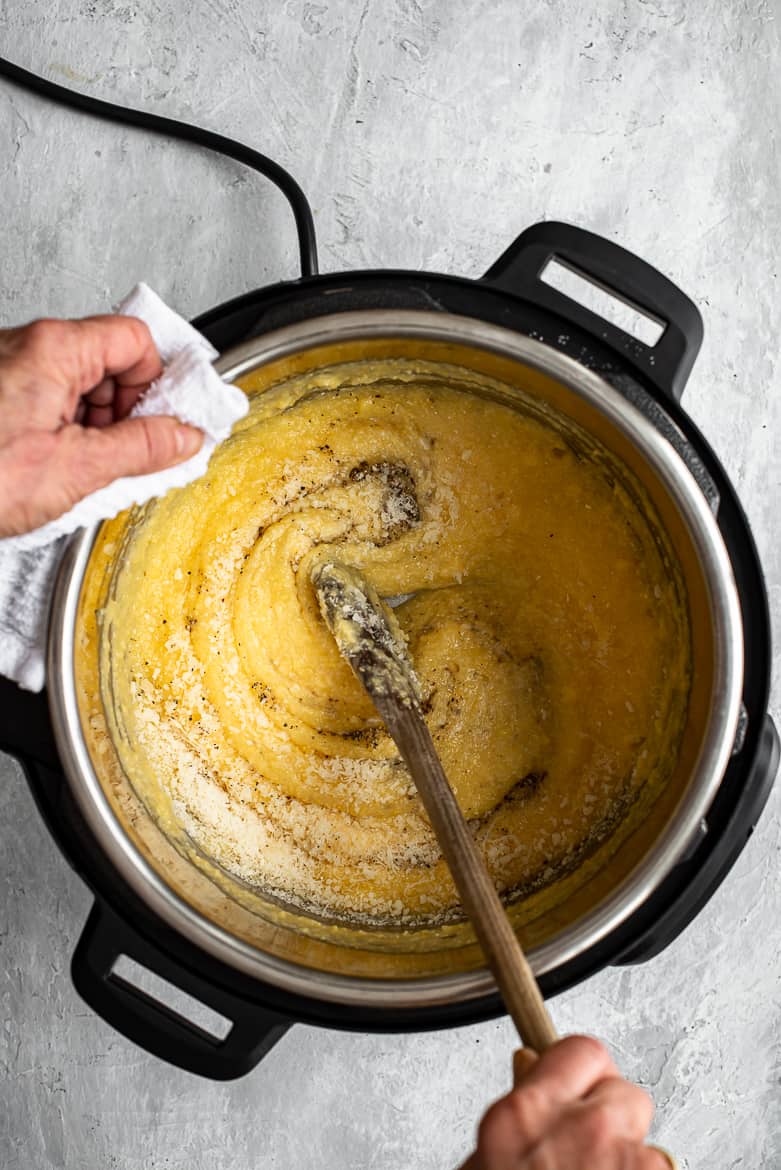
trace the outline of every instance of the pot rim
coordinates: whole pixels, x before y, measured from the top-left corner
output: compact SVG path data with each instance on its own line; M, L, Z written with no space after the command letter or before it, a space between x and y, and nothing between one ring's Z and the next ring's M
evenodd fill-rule
M740 605L731 563L711 508L682 458L646 417L598 375L543 342L475 318L413 310L372 309L316 317L263 334L229 350L215 361L215 369L229 382L264 364L319 345L381 337L458 342L514 359L552 377L603 413L640 451L674 499L696 549L708 590L714 629L713 704L693 776L666 829L638 866L606 897L581 918L527 954L537 976L575 959L620 926L653 892L685 853L718 789L731 754L740 715L743 673L743 637ZM138 851L109 804L94 768L81 730L74 665L75 628L81 585L100 522L73 537L62 560L55 585L47 648L48 697L55 736L67 780L87 824L122 877L157 917L218 960L254 978L301 997L359 1007L416 1008L473 1000L496 993L496 983L487 967L461 973L397 980L360 978L305 967L263 952L223 929L177 895Z

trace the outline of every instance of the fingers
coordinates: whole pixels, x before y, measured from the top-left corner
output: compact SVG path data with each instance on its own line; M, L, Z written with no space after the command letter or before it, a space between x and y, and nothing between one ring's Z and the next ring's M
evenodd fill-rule
M24 327L0 332L0 391L3 407L3 426L0 441L6 441L23 428L50 430L74 420L82 396L98 390L105 394L104 378L113 388L113 420L125 417L140 395L161 372L161 362L147 325L135 318L120 316L103 316L76 320L41 320ZM95 405L107 406L107 401Z
M85 496L121 476L146 474L176 464L194 455L203 442L203 432L167 417L151 417L123 421L102 429L67 425L55 433L40 431L29 433L0 446L0 487L4 501L0 514L0 536L11 536L34 529L66 512Z
M117 387L113 378L106 377L92 390L84 396L77 407L74 421L87 425L99 427L109 425L113 422L118 421L117 410Z
M574 1159L549 1146L546 1150L540 1147L528 1158L512 1163L512 1170L599 1170L670 1170L670 1164L663 1154L651 1147L620 1141L596 1157L601 1160L595 1160L590 1150L584 1147L576 1153ZM494 1165L483 1158L480 1151L476 1151L462 1166L459 1170L495 1170ZM564 1162L563 1157L569 1158Z
M618 1070L604 1045L594 1038L587 1036L568 1036L542 1054L524 1078L524 1089L531 1085L545 1084L560 1102L577 1099L584 1096L601 1081L618 1075Z
M115 421L119 421L128 416L132 409L148 387L144 385L124 385L120 380L116 380L115 385L113 407L113 416Z
M102 368L100 380L90 388L83 388L83 377L79 382L78 394L84 396L86 404L83 421L86 425L102 427L125 418L152 381L159 376L162 370L160 358L148 328L143 322L135 318L115 316L101 316L71 322L78 330L86 350L83 369L89 368L89 364L95 357ZM74 403L74 410L78 409L78 398Z
M161 361L148 327L140 319L122 316L103 315L62 323L74 327L77 355L80 360L78 371L78 395L86 393L98 386L106 376L112 377L117 385L125 391L124 405L134 392L137 397L162 371Z
M114 401L116 388L114 379L109 377L104 377L98 385L84 396L85 401L89 404L95 407L103 407L112 405Z
M637 1086L617 1076L600 1082L584 1099L580 1107L582 1111L596 1113L606 1131L631 1142L639 1142L645 1139L653 1117L654 1109L650 1096Z
M618 1071L607 1050L599 1041L587 1036L572 1036L564 1039L533 1061L528 1060L520 1084L511 1097L516 1114L527 1136L528 1147L532 1145L566 1107L584 1097L604 1080L618 1075Z
M499 1148L500 1143L506 1147L507 1166L512 1166L517 1160L518 1145L515 1133L515 1114L497 1107L504 1103L499 1102L486 1116L480 1130L480 1139L479 1148L459 1170L494 1170L494 1163L484 1160L486 1140L490 1150L490 1157L494 1158L506 1156ZM537 1054L532 1048L524 1047L513 1052L513 1080L514 1088L518 1088L526 1074L538 1060Z
M162 469L191 457L201 446L203 433L169 418L127 419L135 402L161 372L161 361L148 327L138 319L121 316L103 316L71 321L42 320L18 329L0 330L0 496L0 536L31 530L64 513L81 498L119 477L139 475Z
M638 1087L616 1076L601 1081L580 1100L573 1103L527 1153L517 1170L545 1170L549 1167L571 1167L588 1166L588 1170L631 1170L653 1164L654 1154L643 1145L653 1116L653 1107L650 1097Z
M515 1088L519 1087L521 1082L525 1076L535 1064L538 1058L538 1054L532 1049L528 1047L524 1047L513 1052L513 1084Z
M669 1170L669 1163L655 1151L648 1147L624 1141L613 1142L599 1151L593 1146L581 1146L553 1141L536 1147L533 1153L515 1164L514 1170ZM493 1170L491 1166L479 1164L473 1170Z
M495 1104L487 1113L479 1130L479 1146L492 1170L515 1170L519 1158L530 1152L564 1111L606 1079L617 1075L617 1070L605 1047L591 1037L567 1037L533 1061L527 1057L521 1058L526 1067L519 1085L512 1093Z
M123 375L105 376L96 387L83 395L77 406L74 421L87 425L100 427L109 425L114 422L120 421L129 415L136 403L148 387L144 384L123 384Z
M72 433L66 458L77 485L80 498L122 476L134 476L161 470L189 458L199 450L203 441L203 432L169 417L146 417L125 420L102 429L66 428Z
M479 1128L477 1150L461 1170L665 1170L665 1157L644 1144L654 1111L650 1097L638 1087L622 1079L605 1047L591 1037L567 1037L540 1056L525 1048L514 1055L514 1090L489 1110Z
M114 377L105 377L95 388L82 397L76 409L74 421L85 425L102 427L121 420L128 416L144 388L135 386L131 387L119 385Z

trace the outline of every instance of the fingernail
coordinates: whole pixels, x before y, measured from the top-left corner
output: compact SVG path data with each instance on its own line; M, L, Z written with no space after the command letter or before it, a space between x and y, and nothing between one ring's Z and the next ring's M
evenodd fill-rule
M185 424L180 424L177 428L175 434L175 440L177 455L184 457L189 457L193 455L201 448L205 434L198 428Z

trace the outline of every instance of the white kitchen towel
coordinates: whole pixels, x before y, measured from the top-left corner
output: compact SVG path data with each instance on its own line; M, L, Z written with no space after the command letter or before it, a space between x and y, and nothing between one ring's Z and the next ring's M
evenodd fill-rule
M141 318L148 325L163 362L163 372L132 410L132 416L170 414L203 430L206 437L199 452L186 462L158 473L121 478L91 494L63 516L30 534L0 540L0 672L28 690L41 691L45 681L45 645L53 583L68 534L181 486L203 475L215 446L227 437L236 421L247 413L248 403L243 391L221 379L211 363L217 352L206 339L162 301L147 285L139 284L122 303L117 312Z

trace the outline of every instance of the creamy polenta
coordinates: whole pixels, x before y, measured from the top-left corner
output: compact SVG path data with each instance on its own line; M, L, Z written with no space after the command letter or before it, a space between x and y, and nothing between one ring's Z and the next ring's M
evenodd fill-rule
M220 870L294 905L331 918L392 923L439 921L458 912L455 891L408 773L322 619L310 579L319 561L331 557L360 569L393 606L422 687L426 718L453 787L499 888L520 897L571 870L608 837L650 785L660 785L673 766L688 696L689 633L678 573L640 492L555 423L491 398L489 379L471 386L464 370L395 361L353 364L295 378L251 398L251 411L214 455L206 477L144 509L123 550L100 622L103 699L124 771L161 824L179 825L194 848Z

